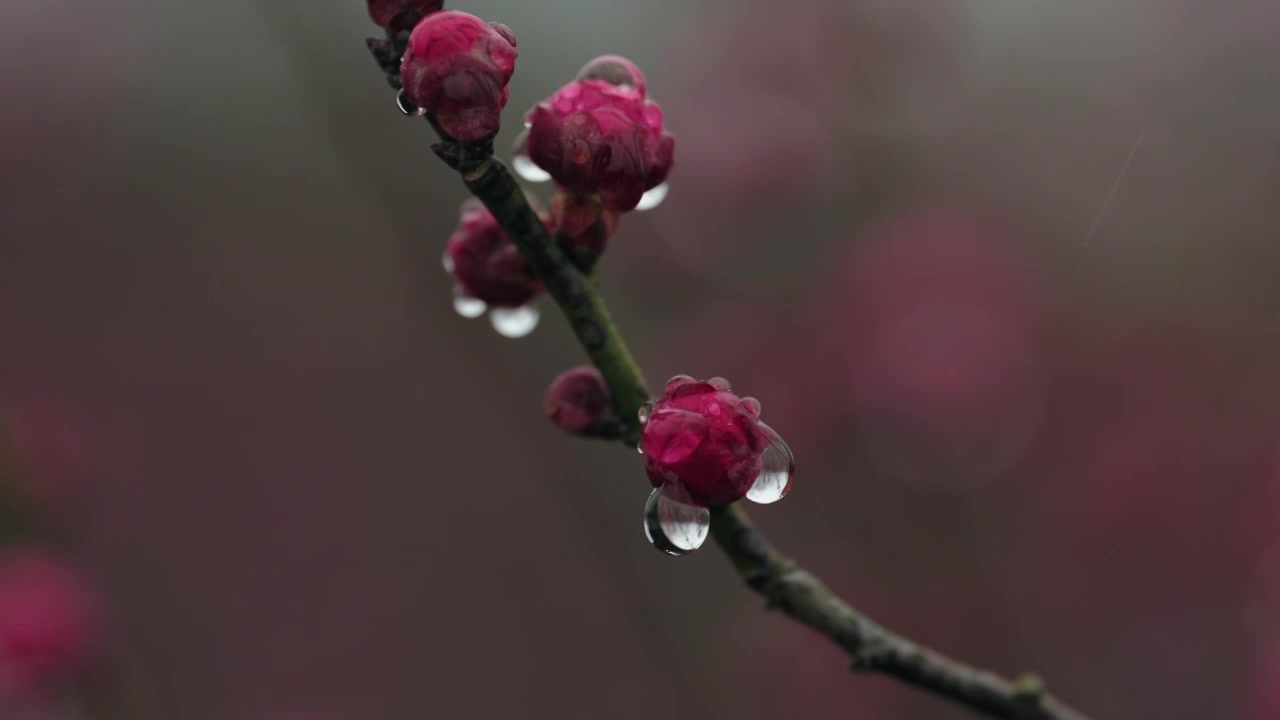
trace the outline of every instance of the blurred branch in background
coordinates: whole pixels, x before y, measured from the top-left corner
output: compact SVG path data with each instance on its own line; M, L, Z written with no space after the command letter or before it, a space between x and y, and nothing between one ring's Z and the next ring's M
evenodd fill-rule
M849 654L854 670L885 674L992 717L1024 720L1084 720L1085 716L1051 695L1042 680L1030 674L1013 681L952 659L903 638L858 613L810 573L774 548L737 506L727 506L712 510L712 534L750 588L766 597L769 606L827 636ZM505 166L492 155L492 137L468 144L452 138L428 113L424 115L442 139L433 149L450 167L459 172L467 188L486 206L544 284L571 325L585 351L600 370L610 389L618 418L626 425L623 442L634 447L640 434L640 422L634 411L648 399L643 380L593 283L576 268L558 246ZM398 58L404 53L409 32L388 32L388 40L369 40L369 49L393 89L400 87Z

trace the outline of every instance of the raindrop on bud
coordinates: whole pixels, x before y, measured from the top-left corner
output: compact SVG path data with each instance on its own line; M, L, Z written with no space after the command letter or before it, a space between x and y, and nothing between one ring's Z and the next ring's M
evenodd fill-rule
M519 338L530 334L538 325L540 318L540 312L532 304L515 308L493 308L490 313L490 321L495 330L501 335L508 338Z
M790 490L794 479L795 467L794 457L789 447L781 437L767 425L761 422L758 426L770 443L761 454L761 471L746 494L748 500L762 504L769 504L782 499Z
M662 183L647 191L643 194L635 209L642 212L657 208L666 198L669 192L669 183Z
M426 114L426 110L416 105L408 99L403 89L399 91L396 97L397 106L402 113L411 117L421 117Z
M488 308L485 302L476 298L468 296L459 287L455 286L453 298L453 305L456 312L464 318L473 319L483 315Z
M652 492L646 504L644 529L646 537L655 548L669 555L678 556L687 554L700 547L705 541L709 533L710 523L709 509L691 504L678 483L669 483Z
M512 167L517 176L528 182L535 183L542 183L551 180L551 175L532 161L527 151L528 129L522 131L513 144L512 153Z

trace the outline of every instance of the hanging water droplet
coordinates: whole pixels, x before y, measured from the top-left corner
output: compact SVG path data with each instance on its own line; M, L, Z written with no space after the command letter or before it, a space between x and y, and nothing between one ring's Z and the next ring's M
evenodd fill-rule
M699 507L688 502L686 494L678 484L668 483L663 488L654 490L646 503L644 528L646 537L655 548L667 554L675 556L685 555L701 546L709 535L710 513L707 508Z
M635 211L646 211L651 210L659 206L665 199L669 192L669 184L664 182L645 192L636 207Z
M419 107L407 98L406 92L402 89L398 93L396 97L397 105L401 112L407 116L416 117L424 116L427 112L425 108Z
M638 409L638 419L641 425L647 423L648 419L652 412L654 406L654 402L646 402Z
M643 455L644 455L644 451L642 445L638 444L636 447L638 454Z
M722 377L713 377L706 382L717 389L727 392L732 392L732 387L728 380Z
M761 403L754 397L749 396L742 398L742 402L752 414L759 416L762 409Z
M537 308L532 305L527 305L515 308L494 308L490 313L490 320L493 327L500 335L510 338L518 338L526 336L536 328L540 319L540 313Z
M442 264L444 271L448 274L452 275L454 268L454 262L447 250L442 255Z
M470 319L476 318L484 314L487 309L487 304L483 301L467 295L459 286L454 286L453 303L455 311L462 317Z
M515 155L512 161L513 169L519 177L528 182L535 183L541 183L551 180L551 175L533 162L527 155Z
M668 379L664 386L664 392L669 394L677 387L684 384L696 381L692 376L680 374L682 375L676 375Z
M542 183L551 179L551 175L532 161L527 150L528 128L520 133L513 144L512 151L512 168L518 176L528 182L535 183Z
M789 447L777 433L764 423L760 423L759 427L770 441L761 456L762 464L761 472L746 495L747 499L760 504L769 504L782 499L790 490L794 479L795 463L793 455Z

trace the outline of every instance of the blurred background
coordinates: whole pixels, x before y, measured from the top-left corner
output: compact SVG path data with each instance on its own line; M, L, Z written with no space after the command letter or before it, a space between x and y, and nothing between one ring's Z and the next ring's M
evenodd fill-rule
M465 190L429 152L430 128L402 116L362 41L376 32L360 0L47 2L0 7L0 400L28 489L47 521L39 550L12 544L0 566L0 629L47 623L78 668L3 706L0 717L135 720L399 720L472 717L961 719L967 714L880 677L853 676L830 643L762 608L714 548L675 561L651 550L640 531L647 486L639 461L619 447L559 435L542 416L545 384L582 354L546 301L542 328L517 341L454 314L439 258ZM612 309L653 386L672 374L726 375L791 443L800 463L795 492L754 516L771 538L871 616L927 645L1011 675L1029 669L1094 718L1280 719L1280 5L1256 0L1045 0L526 2L476 1L449 5L513 27L521 52L500 147L508 147L521 114L598 54L621 53L640 63L678 141L671 195L658 210L626 217L600 268ZM0 656L0 690L27 686L13 648ZM23 577L45 583L18 603Z

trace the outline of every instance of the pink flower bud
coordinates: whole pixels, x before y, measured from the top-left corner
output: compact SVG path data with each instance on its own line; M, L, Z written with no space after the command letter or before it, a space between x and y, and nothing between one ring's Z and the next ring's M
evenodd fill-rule
M739 398L721 377L702 382L687 376L677 376L668 382L663 396L641 410L641 419L644 424L641 445L648 477L655 488L673 485L682 486L683 493L668 493L699 507L723 506L748 496L760 502L771 502L781 498L789 488L794 466L790 451L773 430L760 422L760 403L753 398Z
M521 307L531 300L544 289L520 253L487 209L477 204L469 203L463 206L459 225L449 239L446 251L446 263L460 291L465 295L495 307Z
M401 67L405 97L416 106L433 115L444 130L459 141L473 142L496 133L500 127L500 114L509 99L509 82L514 71L517 56L516 39L509 29L497 23L489 23L469 14L456 11L440 11L427 16L413 30Z
M31 549L13 549L0 554L0 701L9 702L50 691L56 683L82 669L92 654L98 630L99 608L95 596L76 573L42 551Z
M578 366L561 373L551 384L546 394L544 403L547 416L554 425L569 433L584 435L597 435L611 427L616 421L612 413L610 392L599 370L590 366Z
M590 268L604 251L608 240L616 231L619 220L619 214L602 206L599 199L593 196L557 194L552 198L551 213L554 222L559 231L558 235L566 251L580 267Z
M591 77L575 80L535 107L525 118L530 125L527 149L530 159L549 174L564 189L574 194L587 195L598 194L605 208L621 212L633 210L645 192L664 182L674 164L674 138L665 131L661 107L647 99L643 76L635 69L634 85L617 85L594 76L607 76L613 79L630 74L635 66L619 58L590 64L583 71Z
M373 22L393 33L410 30L424 17L441 10L445 0L368 0L368 12Z

